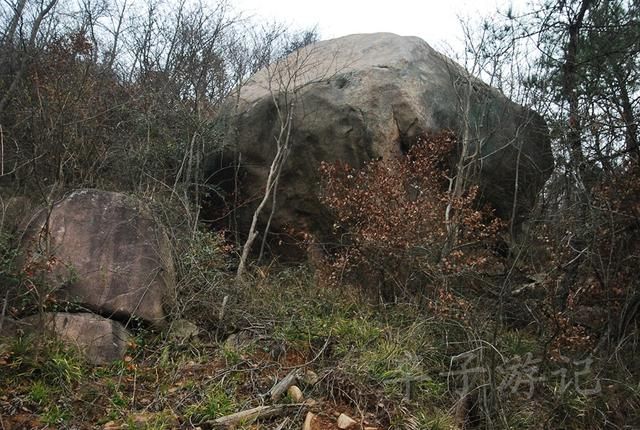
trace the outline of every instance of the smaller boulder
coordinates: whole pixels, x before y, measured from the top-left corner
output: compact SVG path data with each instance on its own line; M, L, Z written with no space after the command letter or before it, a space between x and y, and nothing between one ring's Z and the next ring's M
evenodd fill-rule
M78 348L85 356L87 360L93 364L99 365L108 364L123 358L131 335L121 323L90 313L45 313L41 315L33 315L19 321L30 331L39 332L45 330L53 332L58 339L69 346Z
M163 229L139 200L124 194L91 189L82 189L73 192L54 204L51 208L42 210L35 215L25 231L22 248L25 270L46 276L49 291L56 299L75 304L101 315L121 321L138 318L157 326L164 326L166 316L162 306L174 296L175 282L170 243Z

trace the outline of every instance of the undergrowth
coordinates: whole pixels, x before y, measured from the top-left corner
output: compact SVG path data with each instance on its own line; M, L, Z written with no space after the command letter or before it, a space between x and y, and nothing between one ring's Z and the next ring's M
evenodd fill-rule
M634 411L640 399L638 381L633 372L623 376L608 361L615 357L573 356L560 363L546 358L540 336L533 328L515 329L493 323L491 308L477 306L466 322L429 313L428 301L409 300L385 305L353 290L318 287L312 273L306 266L284 267L255 269L251 294L241 294L242 301L231 300L222 323L228 331L217 339L208 332L186 342L145 331L138 332L124 359L109 366L95 367L87 365L80 355L53 341L34 342L24 336L2 341L0 384L0 412L4 425L58 428L208 428L211 419L263 404L262 395L294 367L316 372L319 382L301 386L306 397L318 401L307 409L332 419L336 412L367 421L371 427L399 429L459 429L464 420L482 428L605 428L603 417L613 422L633 424L632 415L616 416L622 411ZM284 428L299 428L305 415L298 413ZM272 428L274 424L269 423L246 423L245 429ZM562 387L560 376L564 368L566 378ZM584 364L576 363L589 358L588 372ZM576 373L582 378L576 387Z

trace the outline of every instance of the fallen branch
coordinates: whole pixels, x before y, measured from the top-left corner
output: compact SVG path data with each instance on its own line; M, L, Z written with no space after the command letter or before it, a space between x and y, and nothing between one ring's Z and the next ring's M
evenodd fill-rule
M273 386L267 394L271 399L272 401L276 401L281 398L283 394L287 391L289 387L295 384L299 376L299 369L294 369L287 374L283 379Z
M261 406L249 409L225 416L212 420L207 421L204 423L211 425L215 428L221 428L234 426L243 423L247 423L258 419L271 418L283 415L292 410L299 409L306 406L303 404L275 404L277 405L265 406Z

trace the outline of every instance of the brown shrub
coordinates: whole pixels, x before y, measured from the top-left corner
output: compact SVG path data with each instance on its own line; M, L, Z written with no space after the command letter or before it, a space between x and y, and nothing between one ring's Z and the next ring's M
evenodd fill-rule
M414 291L426 283L435 284L465 272L483 270L495 263L497 257L493 251L504 225L488 208L479 209L476 205L478 190L474 185L456 195L452 183L461 178L449 177L447 163L457 143L453 132L445 131L437 134L419 136L406 155L397 158L368 162L360 170L342 163L322 163L321 168L321 200L335 213L335 236L340 238L339 244L331 249L323 270L326 278L332 283L345 282L378 289L384 298L400 290Z

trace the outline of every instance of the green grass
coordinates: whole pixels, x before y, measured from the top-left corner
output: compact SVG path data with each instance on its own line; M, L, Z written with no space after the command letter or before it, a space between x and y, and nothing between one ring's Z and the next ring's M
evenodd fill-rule
M222 416L236 412L237 405L235 401L222 384L216 384L208 388L204 396L201 401L188 407L185 415L195 422L199 422L218 418Z
M29 397L29 400L39 405L46 404L48 403L54 394L54 390L49 386L41 381L37 380L33 382L33 383L30 389L28 397Z
M55 385L70 387L80 381L83 376L84 370L83 364L75 352L69 353L69 351L63 352L56 352L50 356L43 366L43 377Z
M49 426L54 427L58 427L66 423L71 417L71 413L64 407L60 406L57 404L52 404L47 407L41 417L43 423Z

